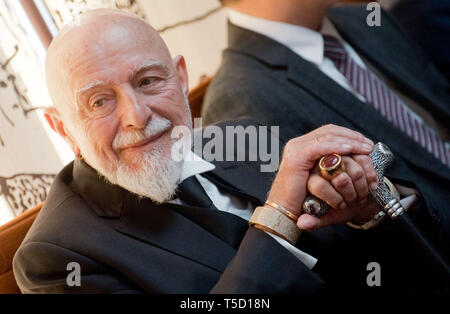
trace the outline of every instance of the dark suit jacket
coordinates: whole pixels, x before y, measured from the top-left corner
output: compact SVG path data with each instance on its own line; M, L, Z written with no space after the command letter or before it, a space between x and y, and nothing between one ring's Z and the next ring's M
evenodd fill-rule
M401 0L396 2L390 9L390 13L394 16L411 38L415 40L430 57L436 66L444 75L450 81L450 42L449 38L450 30L450 0Z
M424 203L420 211L424 230L449 256L450 244L450 171L422 147L384 118L373 108L362 102L323 73L314 65L300 57L283 45L260 34L229 24L229 47L224 51L222 64L206 93L203 116L207 123L244 116L248 116L267 125L279 125L281 134L287 138L298 136L326 124L331 123L359 131L374 141L384 142L392 149L396 157L394 163L388 170L388 174L415 184L424 198ZM382 11L382 27L369 27L366 23L367 12L364 5L335 6L328 12L327 16L345 40L361 55L392 81L395 87L423 106L446 126L450 120L450 98L447 92L447 83L436 69L413 43L407 40L390 16Z
M303 233L297 247L319 258L319 263L312 271L266 233L248 226L247 221L229 213L197 207L168 204L157 205L146 198L140 199L120 187L106 183L94 170L81 160L76 160L65 167L56 177L47 201L14 258L14 274L21 290L26 293L206 293L315 293L323 291L325 280L330 288L338 287L340 291L366 289L366 264L376 260L382 267L382 288L415 291L422 288L426 291L441 289L433 272L414 247L409 247L389 222L373 231L363 232L344 226L326 228L314 233ZM275 174L260 172L260 161L249 161L250 148L244 161L215 161L216 169L204 175L222 189L258 205L264 202ZM66 284L67 266L72 261L81 265L81 287L70 287ZM252 124L248 119L219 125L224 131L225 125L241 125L245 127ZM411 277L411 268L419 269L424 272ZM414 261L405 267L405 259ZM400 254L397 249L400 245L404 248Z

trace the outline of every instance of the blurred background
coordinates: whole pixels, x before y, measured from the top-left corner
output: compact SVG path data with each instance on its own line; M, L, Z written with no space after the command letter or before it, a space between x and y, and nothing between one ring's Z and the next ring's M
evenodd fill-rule
M115 8L131 12L142 17L158 30L168 46L173 56L181 54L186 58L190 78L189 82L191 88L199 84L203 78L214 74L220 63L222 50L226 47L226 25L227 13L217 0L0 0L0 226L8 221L45 200L55 174L73 158L73 154L63 142L48 127L43 116L43 108L52 105L45 86L44 67L46 48L62 26L80 13L90 9L104 7ZM381 1L382 6L390 6L391 0Z

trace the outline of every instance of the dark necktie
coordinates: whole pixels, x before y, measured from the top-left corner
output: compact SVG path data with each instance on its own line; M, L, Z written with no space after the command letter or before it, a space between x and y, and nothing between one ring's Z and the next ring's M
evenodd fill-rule
M183 181L178 188L178 192L175 197L177 197L184 203L188 205L200 207L204 208L217 209L211 200L206 193L198 180L195 176L191 176Z
M368 104L372 106L385 118L410 137L443 163L450 168L450 145L446 144L431 127L427 126L421 118L416 114L381 80L372 72L359 66L349 55L340 41L333 36L323 35L324 41L324 55L334 62L337 68L346 78L355 91L366 98Z
M245 219L230 213L218 210L208 196L198 180L195 176L191 176L183 181L180 185L177 193L175 197L182 201L183 205L174 207L177 211L186 217L195 222L233 247L237 249L244 235L248 228L248 223Z

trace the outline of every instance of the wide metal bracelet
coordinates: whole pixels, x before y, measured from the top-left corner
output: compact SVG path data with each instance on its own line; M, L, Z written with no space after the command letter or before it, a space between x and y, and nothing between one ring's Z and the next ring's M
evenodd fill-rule
M301 231L298 227L295 222L285 215L275 209L269 207L259 206L254 211L252 216L249 221L249 225L252 226L259 225L263 230L279 236L294 245L297 241L301 233Z

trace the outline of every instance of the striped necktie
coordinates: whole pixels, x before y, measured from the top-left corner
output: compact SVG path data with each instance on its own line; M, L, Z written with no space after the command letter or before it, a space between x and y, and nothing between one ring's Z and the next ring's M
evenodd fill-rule
M385 118L406 134L413 139L445 165L450 167L450 148L448 144L441 140L437 133L430 127L426 125L420 117L416 114L381 80L373 73L368 70L361 67L352 59L343 46L335 37L327 35L323 35L324 41L324 55L328 58L333 61L336 67L346 78L355 91L365 98L368 104L372 106Z

